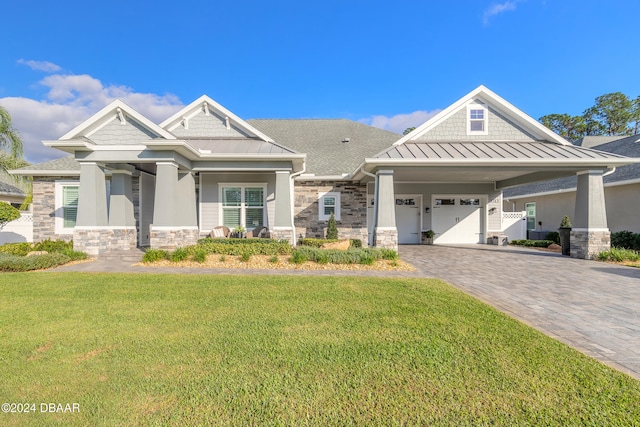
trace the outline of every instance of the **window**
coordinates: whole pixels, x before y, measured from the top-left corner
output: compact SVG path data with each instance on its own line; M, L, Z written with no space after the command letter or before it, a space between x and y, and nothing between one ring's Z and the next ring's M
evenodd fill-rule
M319 204L319 220L328 220L333 212L335 220L340 220L340 192L330 192L328 193L324 193L320 195Z
M468 198L463 199L460 199L460 205L463 206L479 206L480 204L480 199L474 198Z
M78 181L57 181L55 184L55 234L72 234L76 223L79 189L79 185Z
M222 211L222 225L226 226L232 229L240 225L248 229L264 226L265 214L264 204L265 192L265 187L253 185L249 186L239 185L221 187Z
M467 110L468 112L468 134L487 134L487 110L483 105L473 104L468 106Z

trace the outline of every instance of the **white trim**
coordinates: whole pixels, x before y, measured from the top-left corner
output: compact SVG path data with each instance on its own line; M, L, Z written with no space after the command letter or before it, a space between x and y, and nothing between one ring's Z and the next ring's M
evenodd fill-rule
M471 136L476 135L488 135L489 114L489 110L486 105L473 101L466 105L466 131L467 135ZM482 111L483 117L482 119L471 119L471 111L473 110ZM480 131L475 131L471 129L472 122L482 122L484 128Z
M408 141L418 138L443 122L463 108L471 101L478 100L502 113L507 117L511 118L514 122L535 135L561 145L572 145L568 141L556 134L504 99L481 84L475 89L464 96L418 127L413 131L399 139L393 146L401 145ZM388 149L384 149L380 154Z
M56 180L54 183L54 234L73 234L74 230L74 227L64 227L63 202L63 188L73 186L78 187L79 192L80 180L71 181L61 180Z
M268 218L268 203L267 199L268 195L268 183L264 182L257 183L233 182L218 182L218 226L222 226L224 221L223 212L224 211L223 202L222 189L228 187L239 187L242 189L240 211L240 221L243 228L246 221L246 208L244 200L245 196L244 189L248 187L258 188L256 187L263 188L263 225L267 226ZM244 227L248 230L253 229L248 227Z
M535 193L531 193L519 195L511 196L504 200L517 200L532 197L537 197L567 193L574 192L578 191L576 186L563 189L551 190L543 192ZM608 183L604 183L604 188L610 187L614 187L626 185L631 185L640 184L640 179L630 179L632 180L618 181Z
M110 121L109 116L115 113L117 114L117 109L120 108L122 112L127 114L156 134L166 139L173 140L177 138L166 130L154 123L120 100L115 100L86 120L62 136L58 141L68 140L73 139L79 135L92 133L95 130L92 128L102 125L101 121L106 118Z
M169 131L176 128L180 124L180 120L185 116L194 112L194 109L198 114L202 109L205 102L209 111L213 109L214 113L224 117L228 117L230 121L241 129L256 136L266 142L276 143L270 138L264 134L218 103L206 95L203 95L191 103L161 123L160 122L160 127Z
M134 226L76 226L75 225L74 230L136 230L138 229Z
M375 231L379 231L377 230L384 231L397 231L397 227L375 227Z
M610 231L610 229L608 228L571 228L571 231L586 232L597 232Z
M326 215L324 212L325 205L324 204L324 197L334 197L335 201L334 212L334 217L337 222L341 220L341 192L318 192L318 221L327 221L330 219L330 215Z

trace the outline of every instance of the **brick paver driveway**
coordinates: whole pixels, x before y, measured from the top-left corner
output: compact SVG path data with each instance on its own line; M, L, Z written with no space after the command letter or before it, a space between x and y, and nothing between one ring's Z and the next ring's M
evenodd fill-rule
M411 263L426 277L438 277L473 296L604 363L640 379L640 269L597 262L573 259L556 254L529 249L483 245L455 246L401 246L399 251L402 259Z

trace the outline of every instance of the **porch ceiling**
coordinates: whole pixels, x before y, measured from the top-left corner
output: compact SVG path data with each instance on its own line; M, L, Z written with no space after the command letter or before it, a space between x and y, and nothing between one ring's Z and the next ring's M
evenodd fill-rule
M569 176L574 176L579 172L586 169L583 167L524 167L502 166L482 167L478 166L438 167L399 166L387 167L382 166L375 169L394 169L394 182L417 182L452 183L493 183L498 190L525 183L541 181Z

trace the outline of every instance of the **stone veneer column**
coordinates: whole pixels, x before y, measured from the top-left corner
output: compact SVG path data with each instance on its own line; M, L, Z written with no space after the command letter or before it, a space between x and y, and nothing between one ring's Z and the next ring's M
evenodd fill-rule
M600 251L610 250L610 232L607 225L603 178L603 170L592 170L578 173L576 196L575 213L570 238L570 251L573 258L594 259Z
M187 246L196 243L199 237L199 232L195 212L195 182L190 172L180 177L177 163L171 162L158 162L156 172L156 183L155 190L153 223L150 228L150 246L154 249L174 249L181 246Z
M393 170L381 170L377 172L378 178L377 193L375 196L375 208L376 212L375 219L375 246L397 250L398 248L398 235L395 214L395 198L393 174Z
M276 171L275 196L275 201L274 224L271 230L271 238L278 240L288 240L291 244L295 244L295 229L292 222L292 192L290 175L290 171Z

